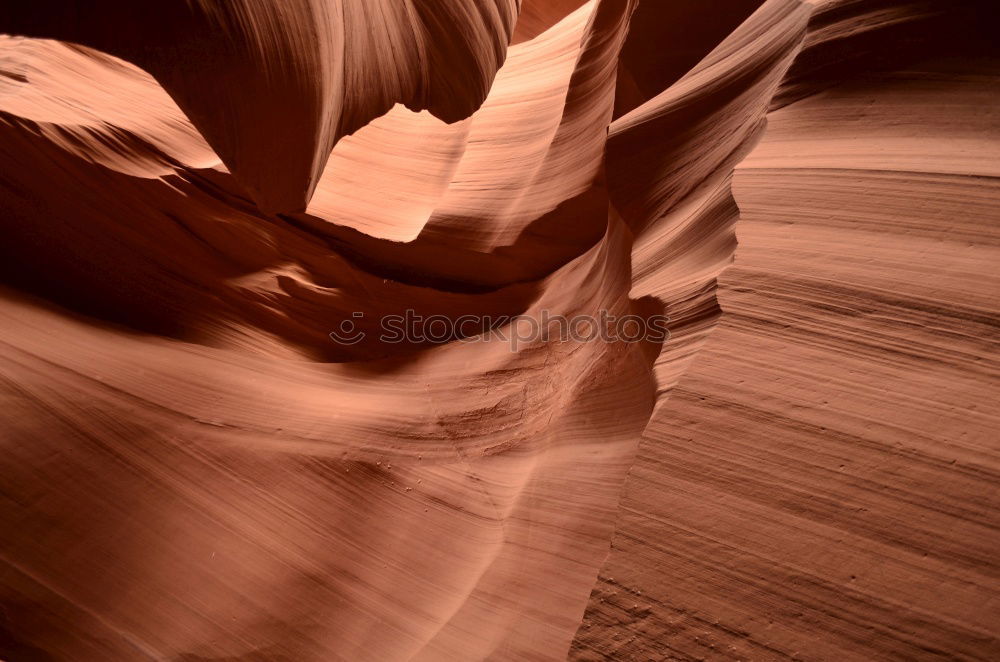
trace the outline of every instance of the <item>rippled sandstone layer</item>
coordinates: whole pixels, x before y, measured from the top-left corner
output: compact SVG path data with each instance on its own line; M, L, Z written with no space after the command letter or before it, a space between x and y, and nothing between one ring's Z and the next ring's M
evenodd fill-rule
M891 659L992 659L1000 655L997 420L1000 181L1000 64L992 3L921 0L659 2L655 0L327 0L130 3L27 3L0 17L0 259L0 444L0 657L7 660L174 660ZM670 315L671 338L661 343L505 341L385 344L376 337L378 319L410 309L426 316ZM354 319L367 338L349 346L328 336Z

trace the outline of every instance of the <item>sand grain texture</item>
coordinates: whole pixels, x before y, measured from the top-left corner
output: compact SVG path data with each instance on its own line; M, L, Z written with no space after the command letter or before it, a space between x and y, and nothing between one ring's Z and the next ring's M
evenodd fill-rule
M279 662L495 660L988 660L1000 658L1000 441L996 402L1000 393L1000 61L992 3L933 0L727 0L716 3L648 0L260 0L134 3L98 1L20 3L0 17L0 597L0 658L9 662L146 660ZM379 342L379 319L410 309L424 316L669 315L671 336L665 343L525 341ZM329 338L347 320L368 335L355 345Z

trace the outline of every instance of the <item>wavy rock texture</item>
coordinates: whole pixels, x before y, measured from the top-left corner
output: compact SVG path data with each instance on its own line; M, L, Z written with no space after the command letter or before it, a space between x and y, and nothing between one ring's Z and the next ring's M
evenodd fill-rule
M517 0L466 0L462 3L431 0L285 0L276 3L257 0L155 0L139 3L123 0L47 0L13 4L0 19L0 31L82 44L128 60L150 73L174 100L234 174L238 182L263 209L282 212L302 210L310 198L331 149L342 136L350 134L387 111L395 103L428 111L449 122L471 115L485 97L506 50L517 11Z
M19 3L0 23L0 127L0 411L0 658L7 660L288 660L803 659L994 659L1000 655L997 495L998 283L1000 196L1000 63L986 3L927 0L723 0L710 6L686 0L328 0L132 3L104 1ZM529 339L511 348L509 322L451 343L378 341L379 318L408 310L456 321L464 316L669 314L672 337L663 345ZM369 335L356 345L337 344L327 335L350 320Z
M995 659L1000 654L997 564L998 420L993 403L1000 391L997 222L1000 218L1000 69L995 44L978 28L991 13L985 5L827 2L813 10L803 49L778 93L761 141L737 167L732 189L739 211L735 265L720 276L718 298L724 313L691 367L669 392L647 426L624 493L615 539L570 656L578 660L840 660ZM632 255L639 284L646 254L709 265L706 247L728 241L737 210L727 198L672 199L666 215L658 223L677 228L647 252L639 239ZM657 366L680 364L687 352L676 338L664 348ZM652 267L649 281L657 284L670 266ZM735 32L718 50L734 48Z

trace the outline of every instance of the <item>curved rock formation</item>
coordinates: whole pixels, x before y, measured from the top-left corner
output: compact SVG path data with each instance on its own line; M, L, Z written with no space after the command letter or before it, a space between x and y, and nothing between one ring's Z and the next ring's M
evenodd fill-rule
M193 2L108 0L45 0L11 6L0 20L0 31L85 45L125 59L150 73L186 114L244 188L264 210L300 211L308 202L328 156L336 142L386 112L396 102L416 110L426 109L450 123L469 116L482 102L503 59L517 12L517 0L467 0L463 3L428 0L284 0L278 3L255 0L198 0Z
M0 658L8 661L245 660L263 661L642 659L990 659L999 655L996 559L998 324L995 223L1000 217L1000 60L988 20L990 3L935 0L727 0L713 4L648 0L344 0L149 2L23 2L0 18L0 409ZM599 320L608 315L650 328L668 315L670 335L630 341L541 332L551 318ZM414 333L386 339L385 319L422 317Z
M778 91L761 142L737 166L732 188L739 215L735 264L719 278L720 322L688 369L661 403L647 427L623 495L615 539L570 655L575 660L856 660L993 659L1000 654L996 527L998 421L991 405L1000 391L996 222L1000 219L1000 69L985 3L826 2L813 9L802 50ZM666 212L673 225L702 229L676 248L671 263L704 249L738 213L731 202L706 203L681 200ZM657 364L682 364L686 352L674 335ZM654 284L669 266L649 268ZM638 249L633 256L635 274L642 273Z

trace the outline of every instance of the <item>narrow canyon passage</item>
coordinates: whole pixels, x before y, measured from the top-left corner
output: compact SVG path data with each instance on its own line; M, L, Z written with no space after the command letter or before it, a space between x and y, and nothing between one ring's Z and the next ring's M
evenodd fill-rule
M987 0L202 0L197 1L42 0L0 12L0 638L3 662L320 662L598 660L991 660L1000 658L1000 416L1000 50L996 6Z

